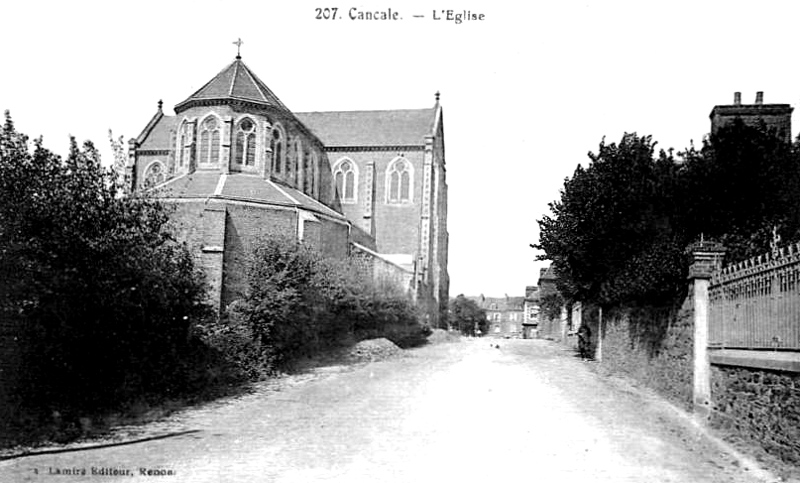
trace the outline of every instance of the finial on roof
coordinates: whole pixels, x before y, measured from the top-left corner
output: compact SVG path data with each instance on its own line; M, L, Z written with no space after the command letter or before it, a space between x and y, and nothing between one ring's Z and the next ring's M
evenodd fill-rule
M243 42L240 37L239 39L238 37L237 41L232 42L233 44L237 46L237 54L236 59L239 60L241 59L240 50L240 48L243 43Z
M438 103L440 99L440 92L438 91L436 91L435 96L435 101Z
M162 109L163 104L163 100L159 100L158 103L158 110L161 111Z

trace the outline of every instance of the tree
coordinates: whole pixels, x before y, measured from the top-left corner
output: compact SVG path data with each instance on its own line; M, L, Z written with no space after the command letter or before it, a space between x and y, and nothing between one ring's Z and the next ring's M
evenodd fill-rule
M488 333L488 323L485 310L479 307L476 302L467 298L462 294L451 300L450 305L451 319L454 327L463 334L472 336L476 335L476 330L480 330L481 335Z
M663 151L654 158L655 144L650 136L641 137L635 134L625 134L619 144L601 142L597 154L589 153L591 162L587 168L577 167L571 179L566 179L560 200L550 204L552 214L539 220L540 240L535 247L544 251L543 259L550 259L557 276L558 289L567 300L580 300L588 302L612 303L643 295L656 298L670 292L678 275L671 264L664 265L664 260L648 258L648 254L659 253L655 248L674 245L678 236L671 222L673 208L667 183L676 175L676 166L671 155ZM653 280L645 278L645 269L662 270L662 275Z
M537 247L546 253L540 258L552 260L559 290L567 299L608 305L633 303L659 305L683 297L687 267L685 246L703 236L721 241L729 248L728 260L737 261L766 252L775 231L785 240L797 240L800 236L800 147L788 145L763 125L749 126L738 120L707 138L699 151L692 147L679 154L680 163L663 149L656 158L652 138L626 133L618 145L601 143L597 154L589 153L591 162L587 168L578 167L572 177L565 180L560 199L550 204L551 214L539 220L541 236Z
M120 187L113 173L101 167L99 153L89 141L80 149L73 138L66 160L45 149L41 139L34 140L31 152L27 135L17 132L7 111L0 142L0 316L14 322L26 351L24 383L18 394L24 403L66 406L98 407L113 404L134 393L180 389L181 352L188 348L191 326L207 316L205 288L201 274L186 247L176 241L168 230L169 208L145 196L120 196Z
M797 208L800 204L800 155L797 143L792 146L784 141L762 123L755 126L747 125L738 120L720 129L705 140L701 150L690 149L683 153L685 160L681 175L682 198L687 201L682 221L688 233L698 236L702 233L707 238L714 238L724 243L728 249L727 260L739 261L768 251L774 226L784 240L797 240L800 235L800 221Z

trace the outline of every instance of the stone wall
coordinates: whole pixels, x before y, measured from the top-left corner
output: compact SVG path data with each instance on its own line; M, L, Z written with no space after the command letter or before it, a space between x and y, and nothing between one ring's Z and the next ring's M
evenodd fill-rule
M11 317L4 315L0 318L0 431L16 409L17 403L19 376L22 368L22 331L18 321Z
M800 464L800 373L729 366L712 366L712 390L713 410L711 416L711 425L731 431L746 440L760 444L767 452L794 464Z
M687 408L691 407L693 378L693 324L692 297L687 296L681 307L640 307L604 311L604 318L601 367L605 370L630 377L653 389L674 402ZM584 313L584 319L592 332L593 346L597 345L598 325L597 308L589 308Z

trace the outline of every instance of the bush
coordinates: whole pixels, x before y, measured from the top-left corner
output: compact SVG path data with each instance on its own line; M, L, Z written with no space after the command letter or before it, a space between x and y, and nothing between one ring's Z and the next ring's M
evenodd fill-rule
M207 343L223 353L227 361L237 367L241 374L253 378L307 356L355 340L385 337L404 348L422 344L427 334L419 319L416 308L406 294L390 286L373 283L360 275L351 260L333 260L324 258L312 248L287 237L269 236L259 241L253 249L248 269L248 287L244 298L228 307L222 321L204 325L201 332Z
M181 359L187 355L191 325L207 317L204 283L188 251L166 229L170 210L147 197L122 196L114 174L102 168L98 152L89 141L80 150L73 138L69 155L65 160L45 149L37 139L30 152L27 137L16 131L8 113L0 136L0 316L20 329L17 336L23 349L19 387L15 392L17 405L45 409L77 407L87 411L113 405L133 394L145 392L172 392L184 389Z

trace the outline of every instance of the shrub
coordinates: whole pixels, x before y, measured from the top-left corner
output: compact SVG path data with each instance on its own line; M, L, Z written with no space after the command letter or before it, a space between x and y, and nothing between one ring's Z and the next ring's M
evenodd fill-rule
M385 337L403 347L423 344L428 331L420 324L416 308L406 294L393 287L363 279L350 260L333 260L324 258L312 248L287 237L269 236L259 241L253 249L248 269L248 287L244 298L229 306L222 321L206 325L201 329L208 344L224 353L227 360L250 378L257 377L264 372L335 346L361 339Z
M203 279L186 247L175 241L166 228L170 210L150 198L133 196L123 197L112 173L101 167L99 154L89 141L80 150L73 138L69 155L65 160L45 149L37 139L30 151L27 137L16 131L8 113L0 138L0 316L20 329L17 335L23 348L20 382L16 403L25 407L60 408L73 406L88 410L113 405L132 394L181 390L183 385L180 360L187 355L190 327L207 316Z

